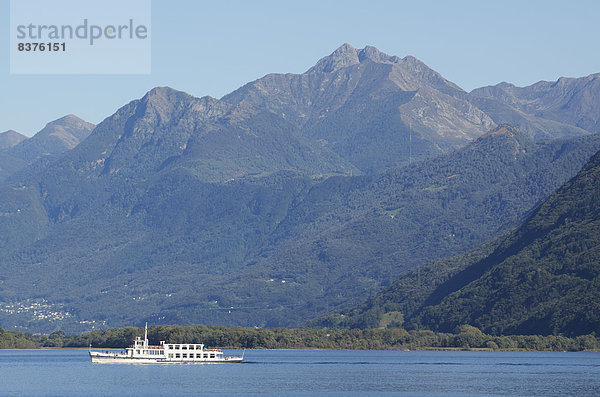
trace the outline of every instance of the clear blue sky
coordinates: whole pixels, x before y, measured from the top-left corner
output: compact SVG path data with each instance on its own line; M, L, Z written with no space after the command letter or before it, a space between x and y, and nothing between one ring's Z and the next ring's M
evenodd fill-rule
M9 75L9 0L0 0L0 20L4 37L0 42L0 84L1 90L0 131L14 129L29 136L40 130L47 122L71 113L97 124L130 100L138 98L154 86L170 86L198 97L208 95L219 98L246 83L269 73L302 73L346 41L358 49L371 44L388 54L400 56L413 55L465 90L506 81L522 86L542 80L555 80L562 76L579 77L600 71L600 1L507 0L503 1L347 1L307 0L291 2L277 1L212 1L152 0L152 73L148 75Z

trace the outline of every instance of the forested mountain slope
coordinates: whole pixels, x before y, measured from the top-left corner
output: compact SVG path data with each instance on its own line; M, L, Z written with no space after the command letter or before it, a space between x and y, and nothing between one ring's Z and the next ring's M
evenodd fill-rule
M451 330L462 324L470 324L493 334L556 334L581 335L596 332L600 326L600 250L600 153L597 153L574 178L559 189L534 211L524 224L506 237L470 253L426 266L403 277L387 289L357 308L324 317L311 324L338 327L368 327L391 324L425 328L444 331Z

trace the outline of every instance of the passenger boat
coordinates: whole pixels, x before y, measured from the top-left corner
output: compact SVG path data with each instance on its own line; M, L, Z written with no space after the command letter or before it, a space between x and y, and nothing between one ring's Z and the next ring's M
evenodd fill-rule
M126 348L124 352L111 352L107 351L101 352L91 350L91 345L89 352L92 363L99 364L189 364L212 363L239 363L243 362L243 355L235 357L225 356L220 349L206 349L203 344L164 343L166 341L161 341L159 346L150 346L148 342L147 333L147 325L146 323L144 341L139 336L135 339L134 344Z

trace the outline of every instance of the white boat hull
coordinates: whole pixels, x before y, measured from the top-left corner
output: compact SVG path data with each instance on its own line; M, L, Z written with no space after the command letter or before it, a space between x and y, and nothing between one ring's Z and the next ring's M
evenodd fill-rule
M95 364L204 364L227 363L243 363L243 357L225 357L221 359L170 359L162 357L153 358L141 357L131 357L124 354L99 352L89 351L91 362Z

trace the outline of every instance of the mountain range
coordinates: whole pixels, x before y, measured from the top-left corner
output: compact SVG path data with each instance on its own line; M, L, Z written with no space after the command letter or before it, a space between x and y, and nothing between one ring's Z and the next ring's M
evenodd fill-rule
M95 127L71 115L52 123L33 137L0 151L0 301L5 307L41 307L42 317L24 309L17 314L8 309L0 309L0 323L35 330L60 328L82 330L90 325L124 325L148 320L153 323L198 323L255 326L297 326L324 313L361 302L418 266L471 250L520 224L539 203L574 175L600 147L593 125L595 107L583 103L596 92L593 78L569 80L570 94L562 84L542 84L535 91L487 88L467 93L413 57L387 56L371 46L359 50L345 44L302 74L270 74L220 98L197 98L167 87L154 88L143 97L128 103ZM557 105L569 95L574 98L570 106ZM551 102L564 111L552 113Z

